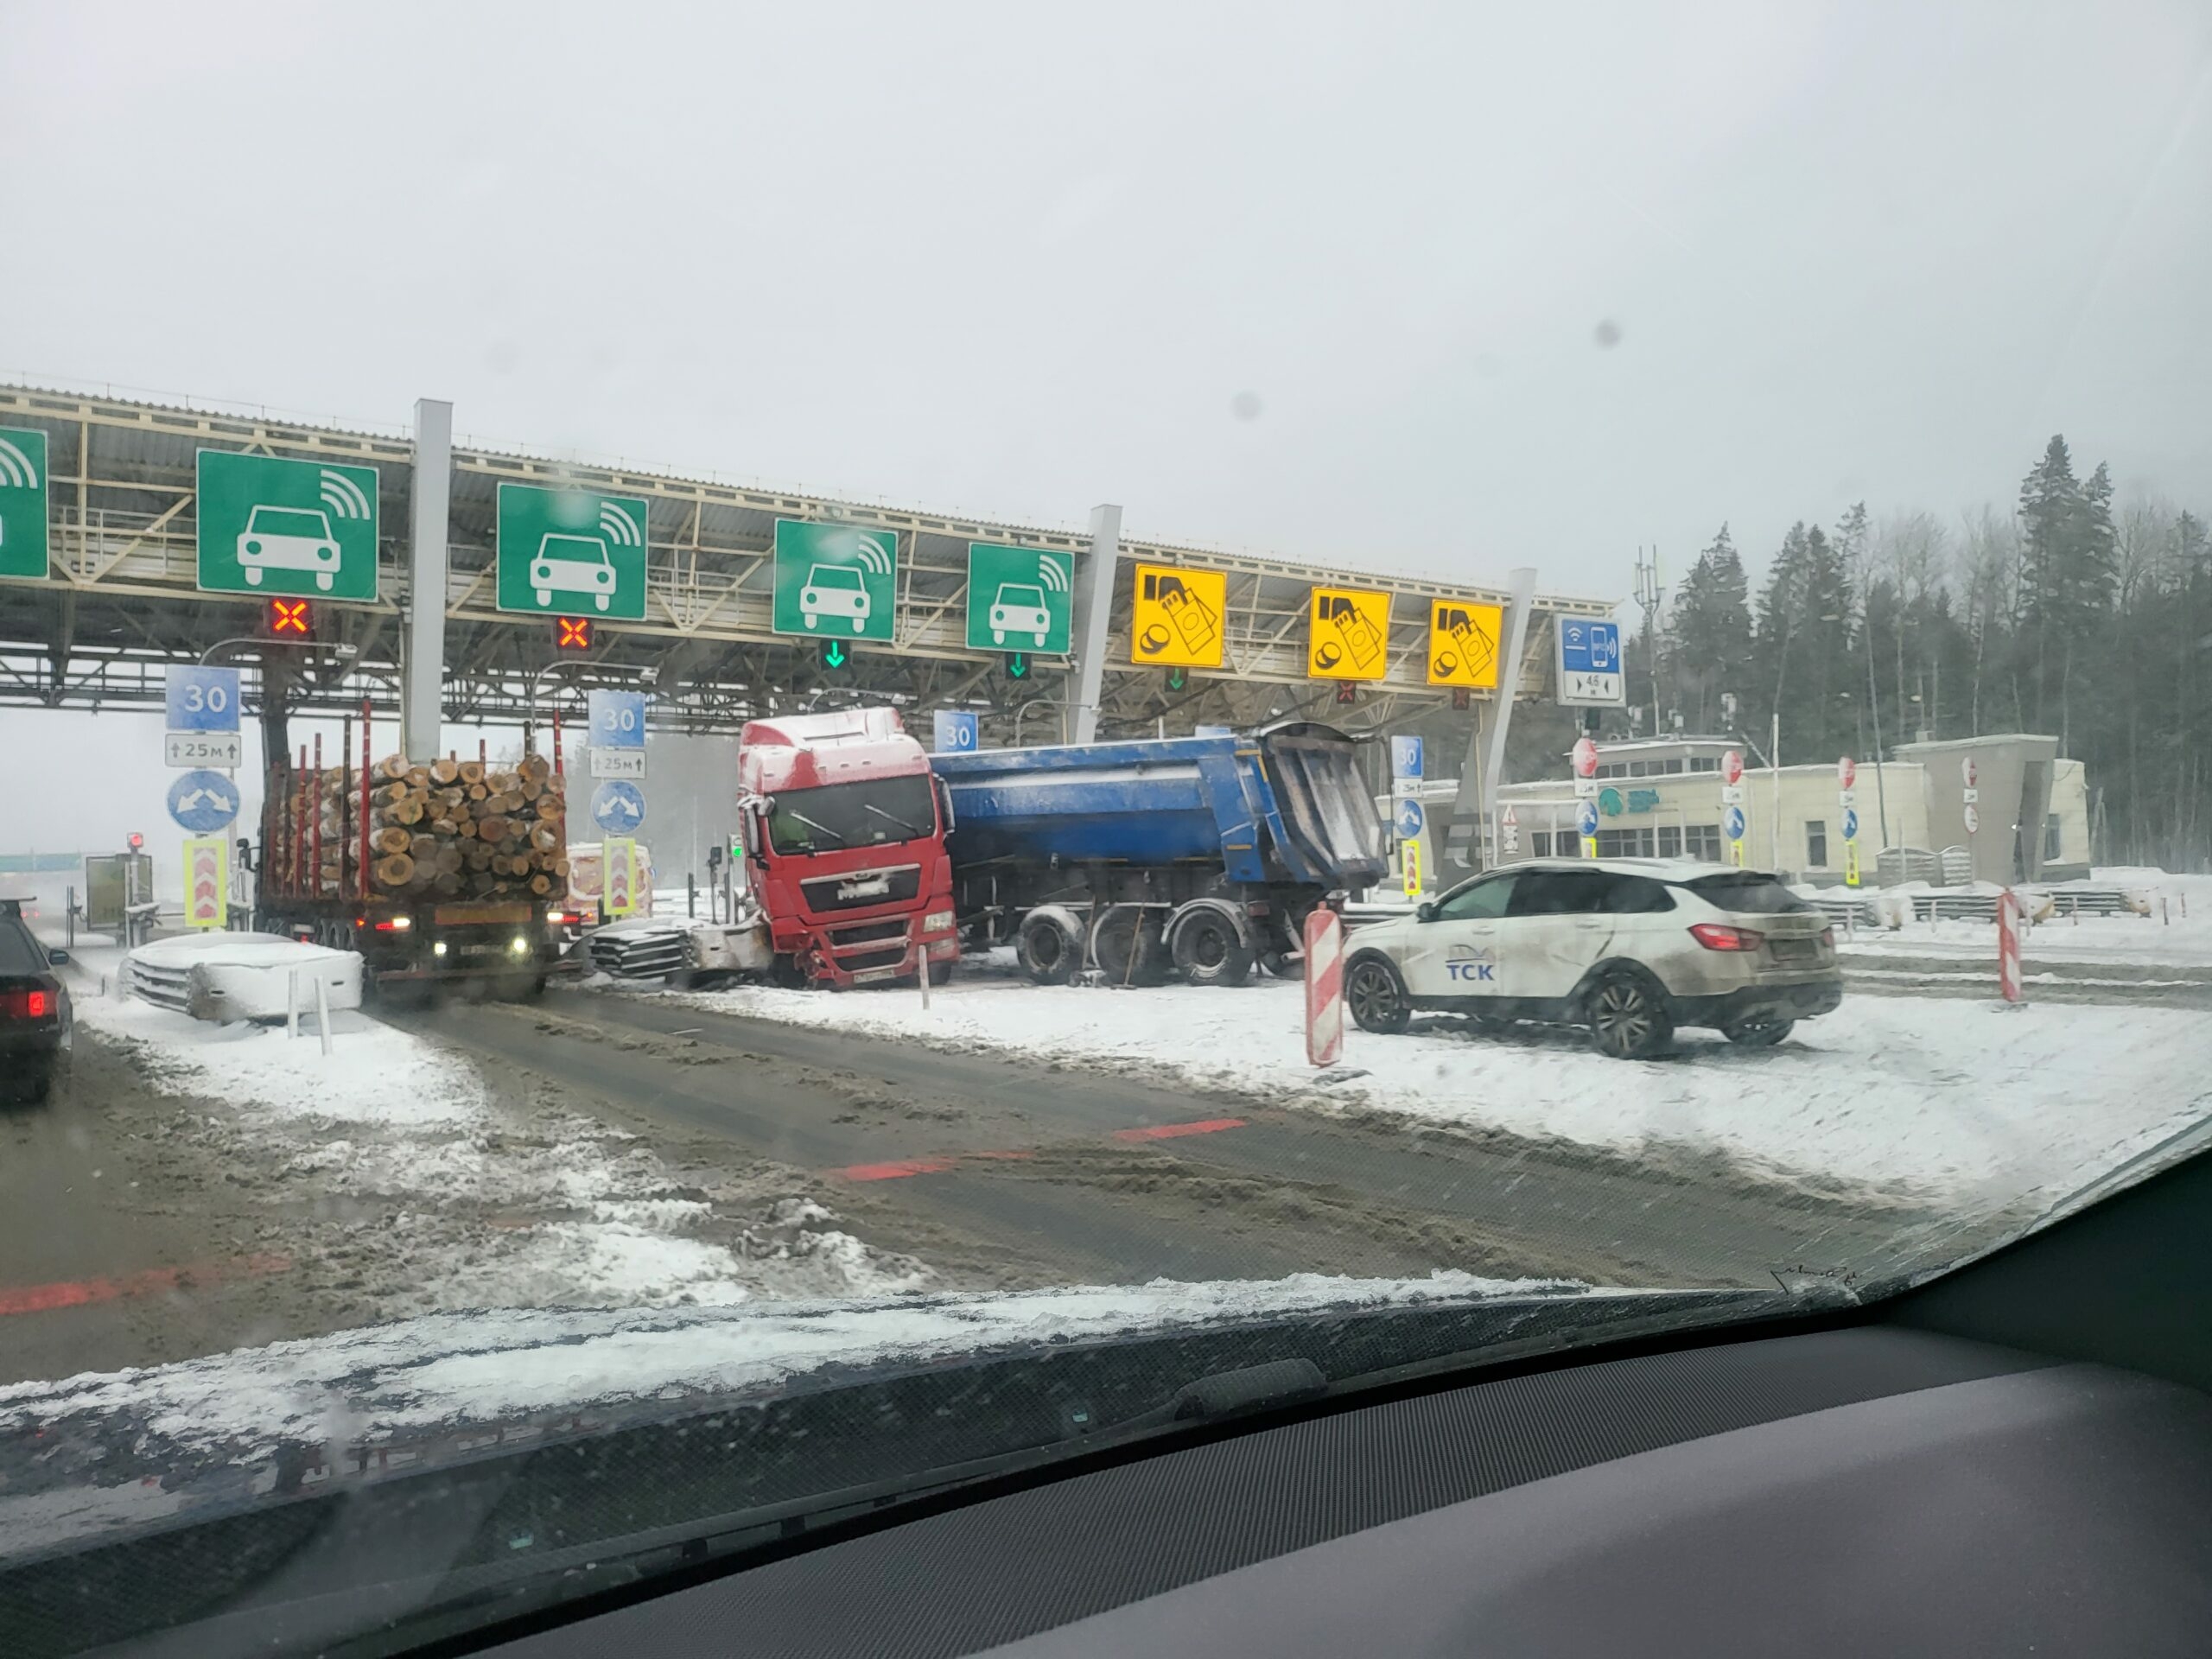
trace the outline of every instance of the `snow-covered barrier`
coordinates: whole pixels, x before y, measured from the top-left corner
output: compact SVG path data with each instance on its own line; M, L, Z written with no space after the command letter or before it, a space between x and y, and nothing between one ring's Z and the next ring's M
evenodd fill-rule
M302 1012L315 1010L320 983L324 1006L334 1011L359 1008L361 1001L362 959L359 955L263 933L213 931L152 942L132 951L124 961L123 979L126 990L145 1001L200 1020L220 1022L285 1019L295 995Z

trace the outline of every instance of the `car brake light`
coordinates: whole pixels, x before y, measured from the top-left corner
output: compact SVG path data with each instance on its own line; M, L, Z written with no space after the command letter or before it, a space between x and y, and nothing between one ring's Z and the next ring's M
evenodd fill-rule
M16 1018L44 1019L52 1012L51 998L43 989L0 994L0 1014Z
M25 1000L27 1015L31 1018L44 1018L49 1011L49 996L44 990L34 990L26 994Z
M1761 949L1764 936L1757 931L1715 924L1702 923L1693 925L1689 930L1693 937L1706 949L1717 951L1754 952Z

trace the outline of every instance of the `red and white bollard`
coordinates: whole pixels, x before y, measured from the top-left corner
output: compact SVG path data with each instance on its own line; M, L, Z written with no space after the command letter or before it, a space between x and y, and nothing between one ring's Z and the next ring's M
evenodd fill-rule
M1307 1060L1316 1066L1332 1066L1341 1059L1344 1037L1342 924L1336 912L1325 906L1315 909L1308 917L1304 929L1306 1037Z
M2020 955L2021 904L2018 897L2009 887L2000 895L1998 904L1999 943L1999 974L2001 995L2006 1002L2017 1004L2024 1001Z

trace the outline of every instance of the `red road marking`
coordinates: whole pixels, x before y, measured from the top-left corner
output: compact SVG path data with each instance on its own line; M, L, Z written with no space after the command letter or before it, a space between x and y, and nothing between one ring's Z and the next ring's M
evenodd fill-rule
M1033 1149L976 1150L959 1154L850 1165L833 1173L844 1179L855 1181L886 1180L950 1171L965 1160L1024 1160L1036 1156ZM1223 1118L1199 1122L1128 1128L1112 1132L1111 1138L1126 1142L1139 1142L1217 1132L1247 1126L1247 1119Z
M1113 1132L1113 1139L1126 1142L1135 1142L1212 1133L1246 1126L1247 1121L1240 1118L1225 1118L1192 1122L1122 1129Z
M929 1159L925 1158L849 1166L838 1172L844 1178L857 1181L869 1181L898 1179L925 1173L943 1173L954 1167L956 1160L947 1158Z
M273 1255L257 1255L229 1262L148 1269L119 1277L100 1277L0 1290L0 1317L49 1311L157 1293L201 1288L232 1278L289 1270L289 1258Z

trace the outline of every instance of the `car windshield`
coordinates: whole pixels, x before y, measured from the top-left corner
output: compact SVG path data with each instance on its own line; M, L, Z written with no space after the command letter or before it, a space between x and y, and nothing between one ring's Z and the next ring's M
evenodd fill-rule
M800 855L911 840L936 833L936 816L929 779L909 776L781 791L775 795L770 821L771 845L777 854Z
M267 535L320 537L328 535L326 521L321 514L310 511L299 511L273 507L262 507L255 510L251 517L250 528L255 532Z
M1719 1330L1857 1323L2212 1145L2212 16L2205 2L1535 5L281 5L118 0L0 11L0 893L24 918L0 930L0 1652L454 1653L851 1534L885 1541L907 1514L1279 1421L1312 1388L1332 1414L1505 1368L1541 1392L1614 1342L1715 1352ZM1021 1585L1184 1556L1136 1522L999 1552ZM933 1653L957 1586L933 1567L847 1586ZM897 1650L729 1618L725 1645ZM1253 1536L1297 1500L1254 1491Z

